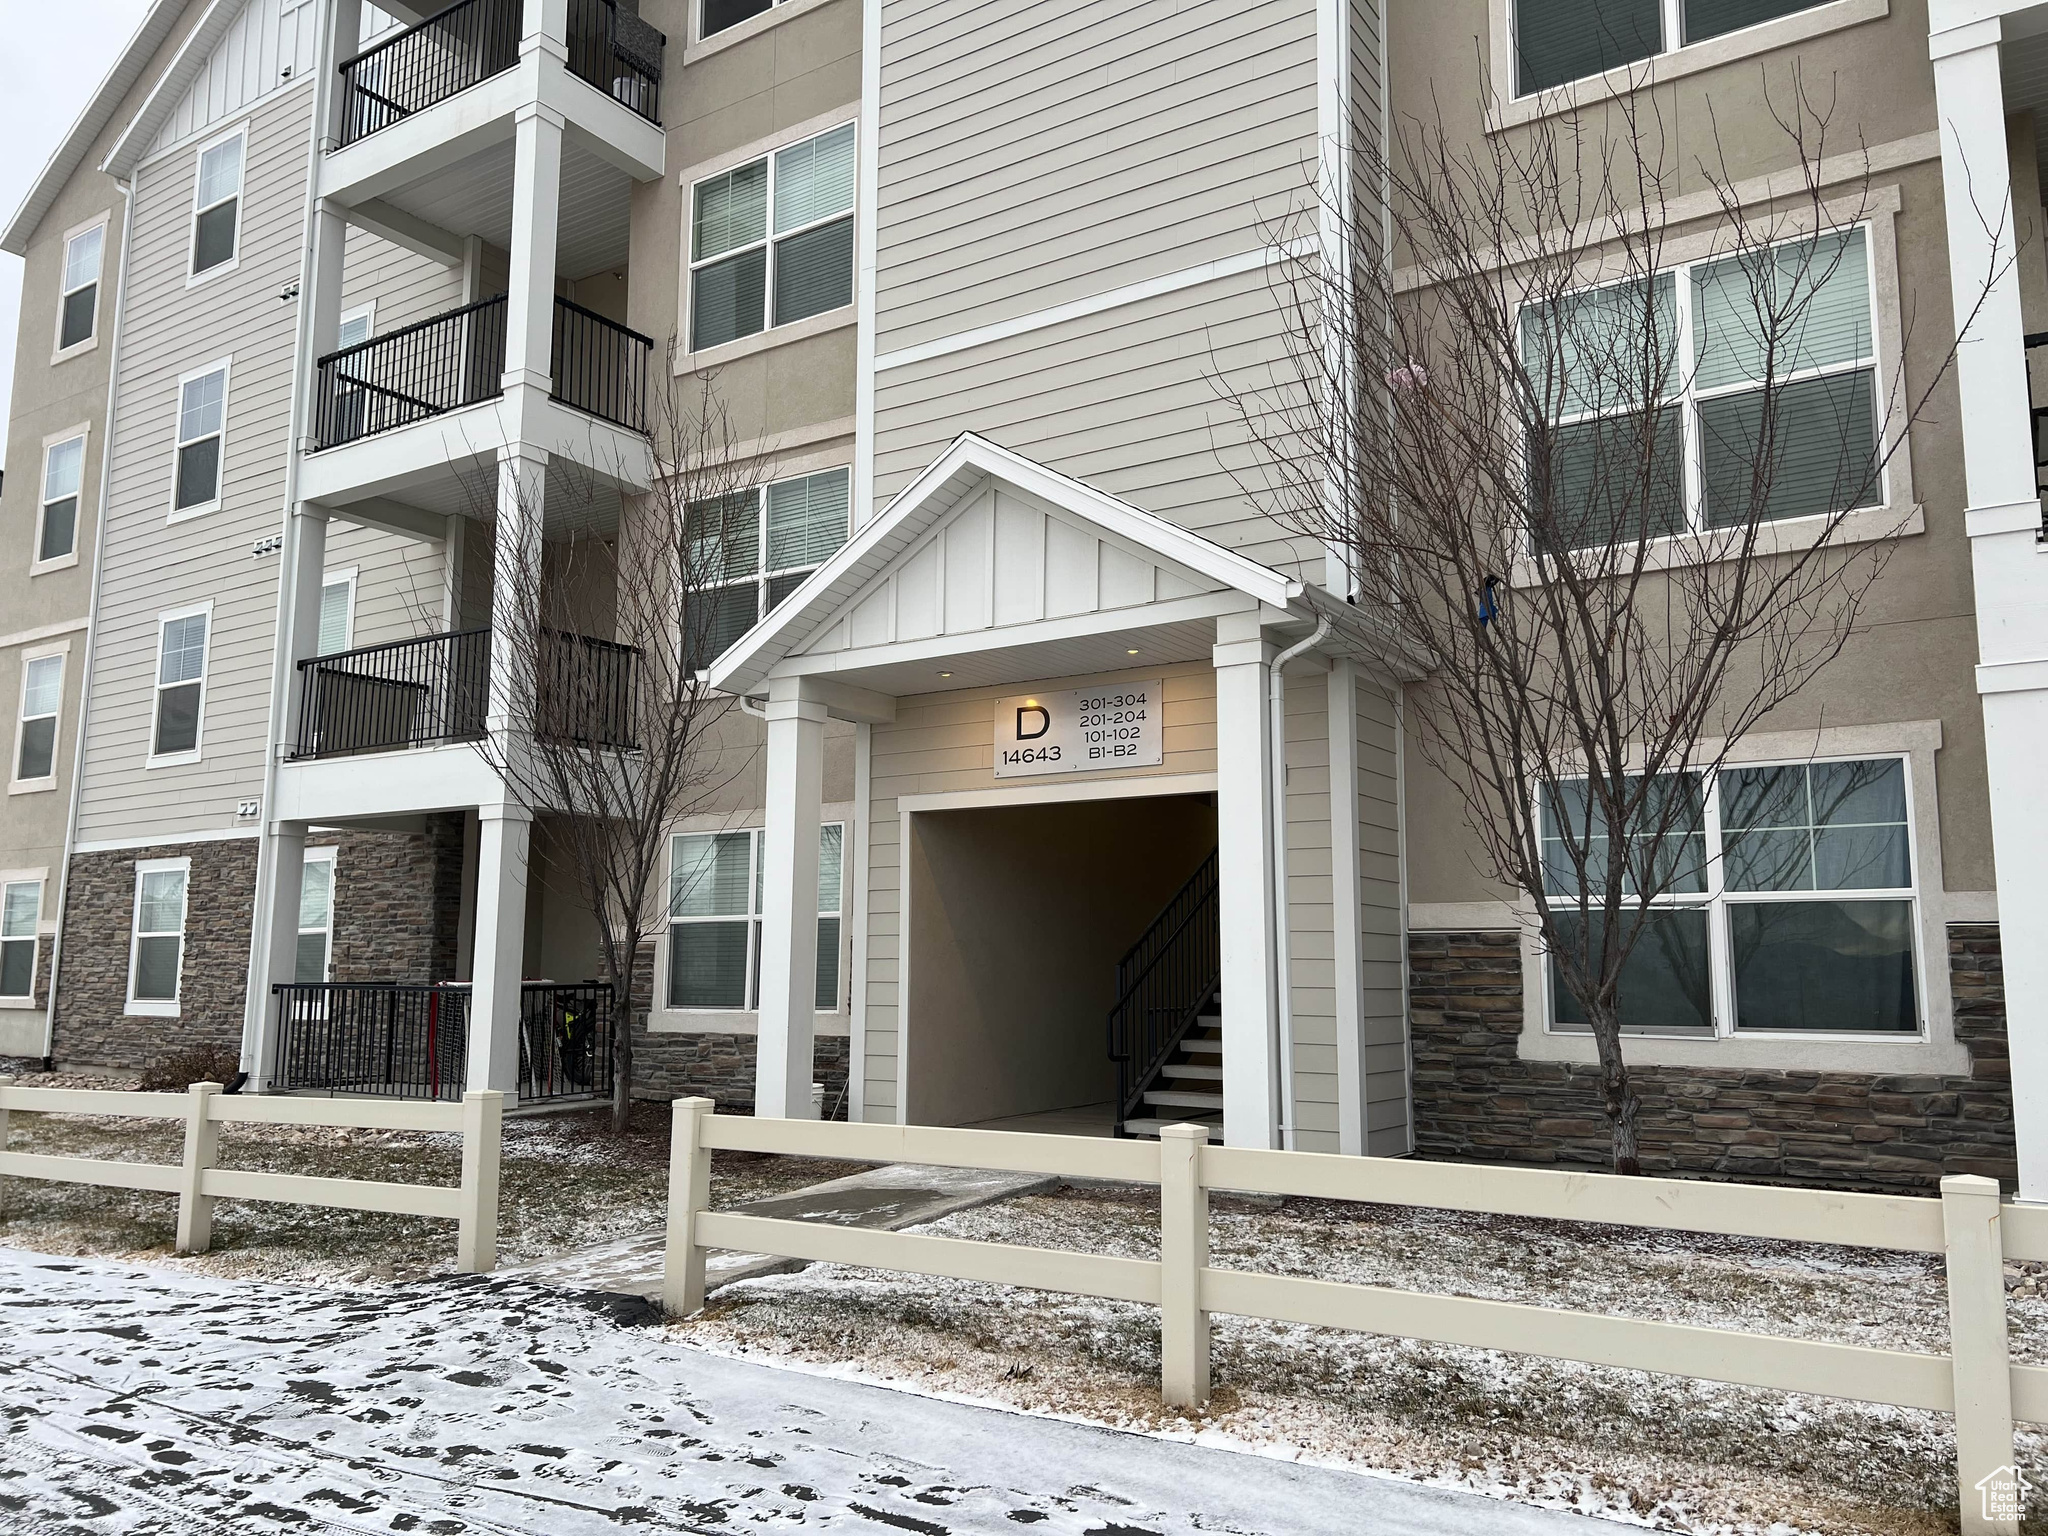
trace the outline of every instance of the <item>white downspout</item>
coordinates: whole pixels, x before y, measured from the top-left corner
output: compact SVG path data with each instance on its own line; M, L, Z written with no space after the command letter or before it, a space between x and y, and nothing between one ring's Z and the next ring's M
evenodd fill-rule
M108 524L108 500L117 416L120 352L129 250L132 242L135 177L132 172L126 179L114 178L123 198L120 246L109 339L107 395L102 442L102 466L95 511L94 553L82 660L71 791L57 882L56 930L53 934L42 1055L46 1062L52 1058L70 864L77 841L101 593Z
M1269 748L1272 759L1268 813L1271 830L1274 895L1277 1057L1282 1092L1281 1129L1283 1149L1296 1149L1296 1102L1291 1001L1291 946L1287 890L1285 714L1284 666L1319 646L1332 631L1329 616L1321 615L1312 634L1277 655L1270 668L1270 707Z

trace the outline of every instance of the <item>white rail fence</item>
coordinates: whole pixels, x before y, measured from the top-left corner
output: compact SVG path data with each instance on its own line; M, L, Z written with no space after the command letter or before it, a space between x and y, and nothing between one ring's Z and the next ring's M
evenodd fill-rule
M496 1264L499 1172L504 1094L472 1091L458 1104L366 1098L349 1100L224 1095L219 1084L197 1083L184 1095L130 1091L24 1088L0 1078L0 1209L4 1209L5 1178L27 1178L169 1193L178 1196L177 1251L203 1253L211 1247L213 1207L218 1199L255 1200L443 1218L459 1222L458 1268L469 1273L489 1272ZM217 1167L219 1128L227 1124L258 1124L458 1133L462 1136L461 1182L458 1186L422 1185L230 1169ZM177 1164L156 1164L5 1151L10 1111L184 1121L183 1159Z
M1034 1288L1161 1307L1162 1397L1170 1405L1197 1406L1210 1396L1210 1313L1235 1314L1955 1414L1962 1530L1970 1536L2011 1536L2018 1528L1980 1498L1978 1485L2014 1462L2014 1418L2048 1424L2048 1367L2012 1364L2008 1358L2003 1259L2048 1259L2048 1209L2001 1204L1996 1181L1967 1175L1943 1179L1940 1200L1209 1146L1203 1127L1167 1126L1159 1142L721 1116L705 1098L675 1103L663 1306L681 1316L703 1305L705 1249L725 1249ZM1212 1267L1209 1261L1210 1190L1401 1205L1945 1255L1951 1351L1934 1355ZM716 1149L1113 1179L1160 1187L1161 1260L1153 1261L754 1217L707 1209L710 1153Z

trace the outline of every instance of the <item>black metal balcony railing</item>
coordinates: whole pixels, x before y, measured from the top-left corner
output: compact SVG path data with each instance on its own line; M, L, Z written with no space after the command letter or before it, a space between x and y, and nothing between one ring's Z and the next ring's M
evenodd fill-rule
M507 298L500 294L321 357L316 364L313 435L315 449L327 449L501 395L506 355Z
M476 629L361 648L299 661L302 697L293 758L317 758L392 751L479 739L484 735L489 704L490 630ZM535 683L537 730L543 737L612 750L636 750L637 648L592 637L551 630L543 631Z
M506 70L517 62L523 8L521 0L459 0L454 4L341 64L342 94L339 142L345 147Z
M283 1089L418 1099L460 1100L466 1086L471 990L470 984L290 983L273 985L278 1011L276 1086ZM588 981L574 984L530 983L522 984L518 1092L521 1103L611 1096L613 995L608 983Z
M664 35L636 15L619 10L614 0L567 0L567 58L570 71L649 121L659 124L659 95Z
M312 425L315 450L339 446L501 395L506 364L507 297L500 294L324 356L317 361ZM554 300L551 398L636 432L646 433L648 378L653 339L559 297Z
M2048 404L2043 403L2040 395L2035 394L2031 402L2031 415L2038 495L2048 496ZM2048 332L2027 333L2023 339L2031 386L2035 363L2034 354L2037 350L2048 347ZM2048 543L2048 503L2044 503L2040 539Z
M489 691L490 630L478 629L377 645L300 661L301 709L293 757L308 758L397 750L479 738L484 733Z
M648 430L646 414L648 367L653 345L652 339L558 296L555 302L552 342L553 399L643 434Z

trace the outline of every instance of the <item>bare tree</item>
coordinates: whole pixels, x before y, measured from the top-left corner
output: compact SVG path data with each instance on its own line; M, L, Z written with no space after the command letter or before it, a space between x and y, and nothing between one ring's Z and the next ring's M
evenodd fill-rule
M1843 652L1905 512L1885 509L1887 475L1954 355L1931 347L1917 358L1911 395L1897 357L1879 367L1870 311L1869 164L1858 148L1831 153L1827 106L1794 74L1787 89L1761 94L1787 154L1765 190L1736 182L1709 122L1706 154L1685 155L1650 91L1511 131L1458 134L1436 119L1398 123L1390 145L1361 148L1352 184L1385 189L1386 209L1355 219L1323 191L1317 214L1341 230L1334 261L1301 256L1301 242L1273 270L1290 334L1286 362L1247 388L1222 387L1259 453L1244 486L1290 531L1326 544L1350 564L1353 600L1432 671L1405 701L1420 751L1460 795L1482 872L1513 889L1594 1043L1616 1171L1639 1172L1637 1101L1623 1056L1624 980L1638 951L1662 960L1668 1002L1709 997L1674 898L1707 889L1704 798L1734 746Z
M553 537L508 544L496 480L471 487L477 516L492 525L498 592L526 621L500 627L513 674L532 683L533 717L483 748L513 801L544 815L551 875L572 887L595 921L603 967L614 1001L611 1049L613 1127L623 1133L631 1108L636 969L668 917L670 894L663 880L668 839L679 820L707 802L728 777L715 728L734 701L706 687L701 668L754 619L755 595L748 559L756 533L757 470L736 448L729 414L711 374L677 380L671 361L649 394L652 488L623 498L614 487L624 473L599 475L551 460L543 507L515 504L523 518L557 531ZM573 1067L591 1048L589 1019L550 1019L544 1047Z

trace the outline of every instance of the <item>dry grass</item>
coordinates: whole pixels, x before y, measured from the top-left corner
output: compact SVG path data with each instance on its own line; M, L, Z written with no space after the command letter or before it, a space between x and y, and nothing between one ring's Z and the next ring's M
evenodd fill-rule
M1215 1402L1199 1419L1163 1413L1157 1400L1158 1328L1153 1308L820 1265L731 1287L677 1335L719 1350L783 1359L1047 1413L1260 1446L1686 1532L1866 1533L1919 1536L1956 1529L1952 1434L1947 1417L1240 1318L1214 1320ZM1211 1230L1215 1264L1904 1349L1946 1352L1945 1302L1938 1258L1316 1202L1218 1200ZM1157 1254L1156 1196L1149 1191L1070 1188L952 1217L921 1231L1142 1258ZM2048 1359L2048 1307L2031 1282L2012 1303L2016 1356ZM2048 1446L2032 1430L2021 1433L2023 1466L2048 1482Z
M456 1226L443 1220L255 1202L221 1201L216 1205L213 1250L204 1256L175 1258L175 1199L169 1195L9 1178L0 1189L0 1244L54 1254L150 1259L223 1276L321 1282L405 1280L451 1268L455 1258ZM669 1116L665 1104L637 1105L626 1136L611 1134L608 1108L508 1120L505 1125L500 1211L500 1263L526 1263L659 1225L665 1220ZM454 1135L235 1125L220 1128L220 1165L230 1168L379 1181L453 1184L459 1180L460 1140ZM11 1116L9 1149L63 1156L175 1164L182 1154L182 1122L18 1113ZM854 1172L865 1165L720 1152L713 1161L712 1199L719 1206L737 1204ZM21 1079L24 1086L130 1086L53 1076Z

